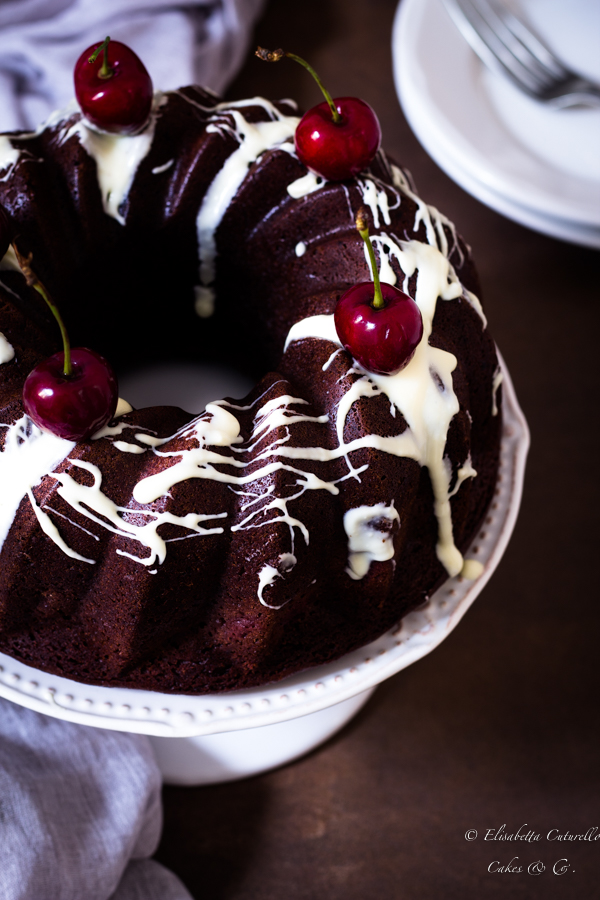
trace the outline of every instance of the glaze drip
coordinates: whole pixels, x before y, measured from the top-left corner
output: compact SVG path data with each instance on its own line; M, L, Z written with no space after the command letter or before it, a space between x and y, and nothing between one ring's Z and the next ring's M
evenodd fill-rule
M228 135L235 138L239 146L227 159L208 189L199 211L196 222L200 264L200 282L205 288L210 286L215 280L216 232L227 209L247 174L249 168L265 151L276 148L294 153L293 138L299 118L295 116L286 116L273 104L261 97L256 97L249 100L218 104L208 121L207 132ZM252 123L248 122L239 110L249 106L262 106L269 116L269 121ZM314 188L307 188L306 192Z
M0 332L0 365L9 362L13 359L15 355L13 346L10 343L6 338L4 334Z
M423 318L423 336L410 363L396 375L380 375L365 372L355 362L355 370L362 375L345 394L337 409L337 428L338 440L342 448L345 419L353 403L361 397L372 397L380 393L385 394L407 422L408 429L400 435L392 437L368 436L348 446L345 454L350 471L357 478L360 473L353 470L348 455L357 445L375 447L390 454L411 458L428 468L434 495L434 509L438 523L437 556L450 575L459 574L463 564L462 556L454 544L450 505L450 470L443 457L450 421L459 410L459 403L453 389L452 373L457 363L456 356L428 344L438 296L447 301L462 295L463 289L445 255L435 246L414 241L397 243L386 234L372 236L372 240L397 258L406 280L417 271L415 299ZM288 336L286 347L293 341L312 337L340 345L332 315L311 317L293 326ZM382 280L396 281L395 274L382 252ZM463 465L463 479L475 475L473 468Z
M344 526L348 539L348 565L346 572L354 580L360 580L367 574L372 561L390 561L394 556L392 530L394 523L399 521L399 515L393 504L389 506L382 503L371 506L365 505L347 511L344 516Z
M23 497L28 494L39 521L38 509L30 490L38 484L62 462L74 448L75 444L47 433L38 428L25 414L24 415L11 426L2 425L6 430L3 451L0 455L0 550L7 536Z
M0 180L5 181L9 178L20 157L20 150L13 146L8 136L0 135L0 171L8 169L7 173Z
M104 211L124 226L125 220L120 211L121 206L128 194L141 161L146 157L152 144L159 109L168 100L164 94L157 92L154 97L150 119L143 131L135 135L121 135L108 133L94 128L85 118L78 119L73 125L64 129L60 139L65 142L74 135L78 136L80 143L96 163L98 181L101 192Z

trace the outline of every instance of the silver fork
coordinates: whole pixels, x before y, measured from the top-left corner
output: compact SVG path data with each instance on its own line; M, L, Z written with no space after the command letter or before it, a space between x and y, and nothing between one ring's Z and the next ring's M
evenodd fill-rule
M458 28L485 64L509 77L512 82L523 91L536 99L557 107L567 107L579 105L600 107L600 86L568 69L540 39L519 19L502 5L488 0L444 0L448 10Z

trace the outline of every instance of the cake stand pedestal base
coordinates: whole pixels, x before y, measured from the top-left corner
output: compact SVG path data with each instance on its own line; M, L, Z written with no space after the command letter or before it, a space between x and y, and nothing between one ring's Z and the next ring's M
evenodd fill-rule
M340 730L365 704L374 691L373 687L345 701L307 715L275 724L221 733L181 738L149 737L165 782L171 785L194 786L232 781L252 776L285 764L309 752Z

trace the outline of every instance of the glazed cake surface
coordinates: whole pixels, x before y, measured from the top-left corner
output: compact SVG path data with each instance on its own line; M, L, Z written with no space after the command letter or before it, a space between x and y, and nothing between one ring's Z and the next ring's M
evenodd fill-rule
M92 346L119 367L176 358L219 359L255 375L258 381L246 399L217 399L197 418L178 408L158 407L124 412L89 441L74 444L39 431L22 411L22 384L33 365L60 348L58 329L7 254L0 275L0 650L36 667L85 682L187 693L208 693L258 685L333 659L374 639L429 596L445 578L463 571L463 555L485 514L496 482L501 416L501 394L495 349L479 301L479 287L468 249L448 220L418 197L407 175L380 151L369 169L353 180L331 184L307 171L293 152L297 112L289 102L275 103L259 98L225 104L195 86L156 96L150 125L140 136L118 137L92 132L75 107L57 114L36 133L0 136L0 200L10 217L16 244L59 304L74 345ZM394 377L364 371L340 345L332 320L337 301L347 287L370 278L367 254L353 222L360 206L366 207L382 280L398 285L415 299L423 316L424 336L410 364Z

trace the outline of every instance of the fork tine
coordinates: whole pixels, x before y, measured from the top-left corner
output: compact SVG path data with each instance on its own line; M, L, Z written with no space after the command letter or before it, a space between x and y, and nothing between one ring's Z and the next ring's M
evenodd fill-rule
M507 67L512 67L513 75L517 77L523 74L523 69L527 72L536 88L543 87L558 77L564 77L566 69L558 72L549 68L535 55L527 44L509 26L516 24L520 32L525 35L531 35L527 28L501 5L487 0L473 0L473 4L490 28L495 40L504 47L508 57L503 52L500 58ZM545 51L548 56L550 51Z
M506 7L494 4L494 9L499 19L503 24L546 72L556 78L566 78L569 74L568 70L544 43L519 19Z
M447 9L456 25L478 55L489 67L503 73L519 88L535 98L560 108L579 105L600 107L600 86L564 66L541 40L529 30L528 26L505 8L501 0L444 0Z
M565 67L530 29L507 8L494 0L477 0L479 5L488 7L493 18L493 28L508 48L533 74L538 74L546 85L551 81L567 78L570 73Z
M478 5L471 0L447 0L447 5L457 25L481 59L490 67L494 69L499 69L522 89L529 93L536 95L538 91L540 79L518 60L498 36Z

